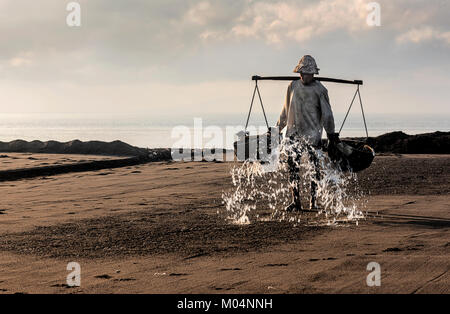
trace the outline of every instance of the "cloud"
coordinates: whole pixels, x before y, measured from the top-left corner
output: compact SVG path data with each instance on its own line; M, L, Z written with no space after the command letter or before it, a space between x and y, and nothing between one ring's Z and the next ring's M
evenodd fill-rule
M234 53L246 54L245 50L266 48L266 54L272 54L271 49L279 50L299 44L319 50L332 44L352 40L361 42L381 32L384 42L416 40L421 43L428 37L448 42L449 34L441 30L448 29L448 4L443 2L441 10L425 1L398 0L394 1L380 0L382 19L382 26L378 28L370 27L366 24L368 0L237 0L233 1L215 0L134 0L125 2L121 0L98 0L94 1L80 0L83 26L79 29L69 28L65 23L67 13L65 3L52 0L29 1L25 0L3 0L0 12L0 66L8 76L36 77L31 73L15 70L31 64L41 80L46 77L58 79L83 79L87 73L96 73L94 80L103 72L106 80L115 77L114 72L122 72L120 77L127 81L134 77L125 73L146 72L155 77L190 66L191 59L205 51L218 51L228 49ZM421 35L417 23L432 27L432 35L425 33ZM24 51L32 52L33 58L19 55ZM28 10L22 10L25 3Z
M230 10L223 7L221 2L210 0L192 4L185 16L183 28L187 29L200 24L204 27L199 31L198 38L209 43L216 41L233 40L260 40L270 45L277 46L292 42L303 43L332 34L359 36L367 36L378 27L370 27L366 21L369 13L368 0L321 0L317 1L291 0L252 0L236 1L241 4ZM450 3L443 1L431 7L427 1L415 0L402 0L394 1L380 0L382 26L378 29L383 32L385 37L399 42L406 41L420 42L426 39L435 39L447 41L449 37L448 32L437 30L449 28L449 22L448 13L450 9Z
M396 38L397 42L401 44L411 42L411 43L420 44L418 43L434 40L438 40L450 45L450 31L441 31L431 26L423 26L418 28L414 28L406 32L401 34Z
M200 14L191 22L198 24L200 19L207 28L200 34L201 38L206 40L217 39L260 39L269 44L278 44L291 41L303 42L319 35L342 30L351 32L369 28L365 21L368 12L366 6L366 1L357 0L305 1L275 1L244 1L245 5L235 16L231 16L231 27L211 30L205 22L204 14ZM211 12L216 4L209 2L201 2L188 11L188 16L202 8L201 13ZM212 17L212 14L208 13L207 17Z
M408 87L412 67L419 71L423 67L450 71L448 56L450 37L450 0L434 0L432 6L428 0L378 0L381 7L381 27L371 27L366 24L368 0L151 0L81 0L82 28L69 28L66 24L66 4L70 1L40 0L0 0L0 55L1 83L12 91L4 100L34 95L19 102L57 107L64 103L76 111L78 102L91 109L101 102L118 104L121 108L136 107L139 100L163 110L170 104L171 110L189 99L204 106L219 106L215 100L229 94L229 103L238 103L244 93L234 96L231 82L248 82L251 74L269 75L288 74L303 54L314 54L324 76L364 79L366 89L390 76ZM66 84L72 86L70 93L73 103L65 99L65 89L52 87ZM126 86L121 96L104 96L120 86ZM277 102L278 90L273 92L273 101ZM203 101L205 93L209 93L208 102ZM179 91L183 91L183 97L177 97ZM423 62L418 66L416 61L420 58ZM83 99L78 101L78 95L84 95Z
M210 2L206 1L201 1L203 2L196 3L185 13L184 18L186 22L201 25L205 25L216 16L216 12Z
M31 52L27 52L25 53L21 53L17 56L12 58L8 61L8 64L12 67L19 67L31 65L33 63L32 59L33 55Z

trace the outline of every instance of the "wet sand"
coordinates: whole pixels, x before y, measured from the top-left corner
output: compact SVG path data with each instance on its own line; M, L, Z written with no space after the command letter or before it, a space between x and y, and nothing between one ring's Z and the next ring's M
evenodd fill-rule
M3 198L0 207L0 292L9 293L261 293L450 293L450 287L450 182L450 155L391 155L376 157L374 165L359 175L360 187L369 193L367 199L368 216L357 225L351 223L334 226L292 225L285 222L259 222L244 226L229 224L220 213L224 208L221 201L222 192L230 188L230 169L234 163L178 162L158 162L122 168L65 174L0 183ZM73 261L81 265L81 287L66 288L67 263ZM381 287L368 287L366 282L368 262L378 262L381 266ZM29 155L39 159L39 154Z
M93 161L110 160L117 159L126 157L108 156L85 155L73 154L44 154L22 153L0 153L0 171L16 169L27 169L37 167L41 167L57 165L65 165L69 164Z

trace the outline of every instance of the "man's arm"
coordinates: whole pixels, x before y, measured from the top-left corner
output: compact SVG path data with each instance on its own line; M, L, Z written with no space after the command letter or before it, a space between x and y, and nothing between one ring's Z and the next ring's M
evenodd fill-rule
M325 130L327 134L334 134L335 132L335 127L334 118L329 100L328 93L325 87L323 90L320 94L320 102L322 118L323 125Z
M276 125L279 127L279 131L281 132L283 130L287 123L287 117L290 105L292 83L290 83L287 89L287 92L285 102L281 113L278 121Z

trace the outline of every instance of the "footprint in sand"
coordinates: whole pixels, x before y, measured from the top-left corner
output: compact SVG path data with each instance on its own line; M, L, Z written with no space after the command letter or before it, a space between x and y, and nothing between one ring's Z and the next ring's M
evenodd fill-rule
M224 268L220 269L220 271L239 271L243 269L240 268Z
M134 278L117 278L119 279L115 279L112 281L119 282L123 282L132 281L136 281L136 279Z
M181 276L187 276L190 274L182 273L170 273L169 276L178 276L176 277Z
M51 287L67 288L68 289L77 287L75 286L70 286L66 284L53 284L55 285L51 285Z
M209 288L216 290L231 290L248 282L249 281L242 281L234 283L233 283L225 287L210 286L212 287Z
M210 288L213 289L217 291L224 290L230 290L235 289L230 287L228 288L217 287L213 286L213 287Z
M395 247L391 247L393 248L388 248L382 251L385 252L398 252L402 251L402 249Z

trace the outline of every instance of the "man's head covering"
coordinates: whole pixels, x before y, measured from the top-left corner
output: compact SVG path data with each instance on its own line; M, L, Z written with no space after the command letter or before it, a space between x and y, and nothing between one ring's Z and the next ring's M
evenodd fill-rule
M320 69L317 66L315 61L313 57L309 55L304 55L300 60L298 64L294 69L294 73L299 73L318 74Z

